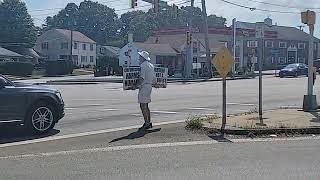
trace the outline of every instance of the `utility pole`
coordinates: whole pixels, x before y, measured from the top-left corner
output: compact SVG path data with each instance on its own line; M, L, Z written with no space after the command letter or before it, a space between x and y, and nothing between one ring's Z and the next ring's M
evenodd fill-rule
M188 26L189 32L187 34L187 44L186 53L185 70L185 78L187 79L191 79L192 77L192 70L193 56L193 52L192 45L193 47L192 32L192 23L193 11L193 7L194 3L193 0L191 0L191 10L190 8L188 19L189 17Z
M70 61L73 62L73 28L72 26L70 30L71 35L71 39L70 37L71 40L70 47Z
M204 23L203 27L204 27L205 45L206 51L206 56L208 64L208 78L212 78L213 76L212 70L211 59L209 43L208 26L207 15L206 8L206 4L205 0L201 0L202 6L202 11L203 15L202 13Z
M309 37L309 43L308 72L308 91L307 95L304 96L303 109L305 112L314 111L318 109L317 100L316 95L313 95L313 67L314 69L313 64L314 59L313 55L314 49L314 36L313 38L314 31L314 27L316 20L316 13L313 11L307 10L309 11L303 12L301 13L301 17L302 23L307 24L309 27L309 32L310 30Z

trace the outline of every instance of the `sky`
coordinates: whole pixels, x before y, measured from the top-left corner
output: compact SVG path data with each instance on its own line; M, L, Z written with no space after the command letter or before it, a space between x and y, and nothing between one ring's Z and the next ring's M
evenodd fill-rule
M255 22L260 22L269 17L278 25L296 27L302 25L300 17L300 12L310 8L317 8L313 11L319 12L317 15L320 14L320 6L319 0L247 0L206 0L208 14L215 14L227 18L227 24L230 25L233 18L237 18L238 21ZM26 3L30 14L34 19L35 25L41 25L46 17L54 15L59 11L59 8L64 8L70 1L79 5L83 0L21 0ZM109 7L114 8L119 15L128 11L129 10L122 10L129 8L130 0L93 0L109 6ZM138 0L138 9L142 10L146 10L149 8L148 3L141 2L143 0ZM318 17L315 29L315 35L320 38L320 18ZM170 4L174 3L179 4L190 0L165 0ZM201 7L201 0L195 0L195 5ZM243 6L247 7L247 8L235 6L229 3L234 3ZM288 13L267 12L270 11L290 12ZM252 11L248 8L256 8L257 10ZM308 27L304 27L304 31L308 31ZM266 11L260 11L257 9L268 10ZM269 5L271 4L277 4L275 5ZM188 4L186 3L182 5Z

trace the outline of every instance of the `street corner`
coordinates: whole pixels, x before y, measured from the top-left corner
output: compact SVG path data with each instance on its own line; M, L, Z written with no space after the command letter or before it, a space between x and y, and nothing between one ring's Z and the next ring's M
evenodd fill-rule
M38 154L50 152L75 151L86 149L132 146L154 144L184 142L203 141L213 140L204 133L196 133L186 130L184 121L181 123L168 124L160 123L156 124L152 129L142 130L136 127L114 129L117 131L105 131L101 130L96 132L91 132L72 135L58 136L41 137L38 139L33 139L29 140L25 139L19 141L4 143L0 145L1 152L0 153L0 157L15 156L19 156L27 154Z
M247 112L241 114L231 115L228 116L227 119L226 127L224 131L227 135L243 137L243 136L252 138L255 137L283 137L308 136L313 135L320 134L320 111L316 112L305 112L300 109L296 108L289 108L283 107L279 109L270 110L263 113L263 125L260 124L259 115L257 111ZM205 131L210 134L211 133L216 134L221 132L220 128L222 124L220 116L216 115L210 115L212 116L198 117L193 117L191 120L187 121L187 127L190 129L201 129Z

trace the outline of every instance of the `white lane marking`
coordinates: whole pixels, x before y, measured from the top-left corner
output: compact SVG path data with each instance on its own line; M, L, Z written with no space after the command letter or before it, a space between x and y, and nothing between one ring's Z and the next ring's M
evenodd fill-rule
M195 107L193 108L188 108L188 110L211 110L209 111L213 110L217 110L216 109L210 108L203 108L199 107Z
M151 111L151 113L155 113L164 114L177 114L177 112L163 111Z
M65 108L65 110L73 110L78 108L67 108L69 107Z
M39 153L33 154L28 154L12 156L6 156L0 157L0 160L7 159L29 158L41 157L41 158L45 157L56 156L64 155L83 154L87 153L108 152L126 150L144 149L151 148L168 147L189 146L202 145L221 144L226 142L220 142L212 140L211 140L209 141L203 141L181 142L168 143L146 144L137 145L119 146L110 147L98 148L87 149L77 150L63 151L53 152ZM263 142L288 141L292 141L313 140L319 140L320 136L315 136L317 137L309 137L287 138L270 138L262 139L264 138L252 139L235 139L231 140L231 143L242 143Z
M234 105L247 106L256 106L256 104L252 104L242 103L227 103L227 105Z
M139 128L142 126L140 125L134 125L136 126L132 126L117 128L109 129L93 131L80 133L65 135L57 136L53 136L39 139L29 140L17 142L2 144L0 144L0 148L15 146L22 145L37 143L51 141L56 140L60 140L64 139L80 137L92 135L96 135L100 134L113 132L127 130ZM157 123L153 123L155 127L156 126L172 124L181 123L186 121L184 120L177 120L175 121L163 122Z
M122 146L109 147L101 148L95 148L91 149L75 150L65 151L51 152L45 153L29 154L13 156L0 157L0 159L11 159L24 158L45 157L55 156L66 155L77 154L90 153L103 152L118 151L125 150L144 149L151 148L166 147L185 146L198 145L202 145L215 144L219 142L212 140L210 141L204 141L184 142L167 143L149 144L136 145Z

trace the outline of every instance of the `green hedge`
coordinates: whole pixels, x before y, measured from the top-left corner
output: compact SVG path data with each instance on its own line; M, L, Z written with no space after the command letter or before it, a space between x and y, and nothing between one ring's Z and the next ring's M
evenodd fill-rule
M64 75L68 74L72 74L74 67L72 62L68 60L59 60L57 61L47 61L46 64L46 74L49 76Z
M0 73L3 74L9 75L24 76L32 75L32 74L34 67L31 63L23 62L2 62L4 63L0 63Z

